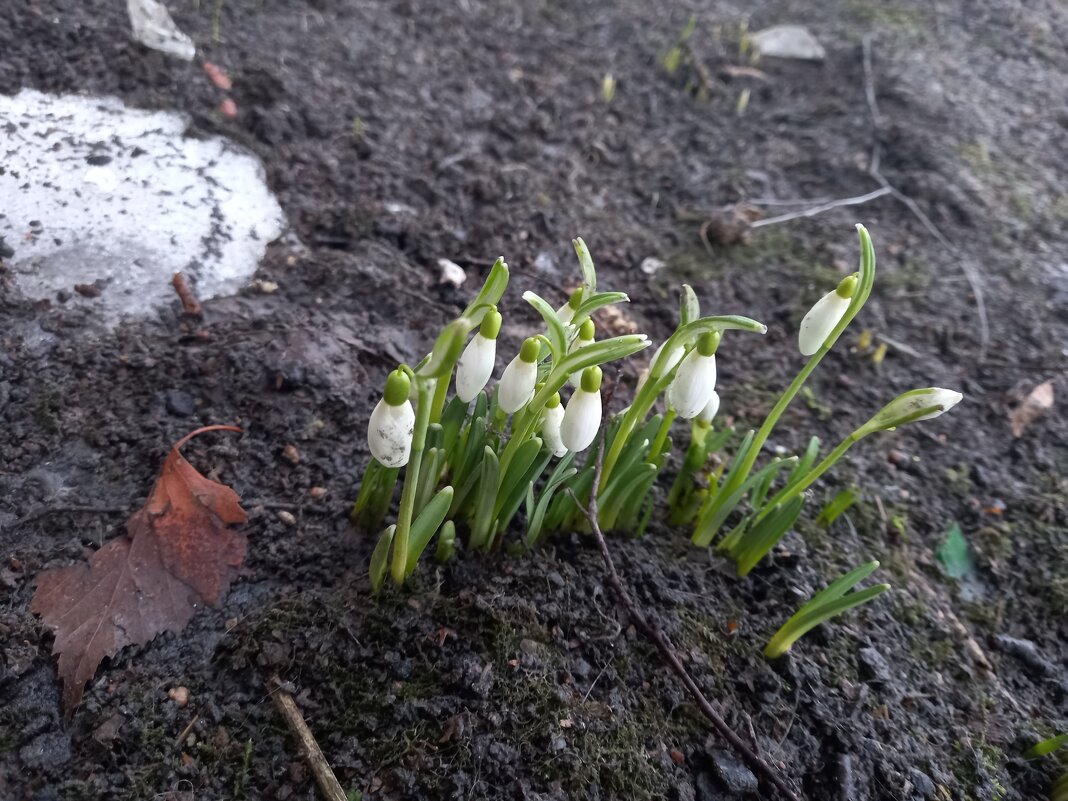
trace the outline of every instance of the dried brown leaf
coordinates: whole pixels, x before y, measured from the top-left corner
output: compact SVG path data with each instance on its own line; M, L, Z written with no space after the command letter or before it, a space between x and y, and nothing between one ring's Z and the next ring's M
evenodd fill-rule
M196 434L214 430L240 431L230 426L210 426L191 433L172 447L146 505L128 520L126 535L111 540L89 557L88 563L44 571L37 578L37 589L29 606L56 635L52 653L58 656L59 673L64 683L64 699L68 714L76 707L101 661L128 645L145 644L161 632L182 630L200 603L215 604L225 592L236 568L244 561L247 539L227 526L247 522L239 497L233 490L203 477L180 455L179 448Z
M1054 404L1054 395L1052 381L1047 381L1034 387L1025 400L1010 413L1010 422L1014 438L1019 438L1027 427L1043 416Z

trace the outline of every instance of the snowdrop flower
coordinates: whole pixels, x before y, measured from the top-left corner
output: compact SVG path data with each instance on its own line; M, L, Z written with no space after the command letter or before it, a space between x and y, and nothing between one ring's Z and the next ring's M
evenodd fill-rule
M411 449L415 418L413 407L409 400L410 380L405 372L399 368L388 374L384 394L371 414L368 427L368 444L373 457L384 466L390 468L402 467L408 463Z
M591 318L587 318L580 327L577 337L572 344L568 353L573 353L581 348L593 343L595 340L595 327ZM576 388L580 385L582 371L575 371L569 378L569 382Z
M483 390L492 374L496 353L496 341L502 322L502 316L494 309L486 314L480 326L479 331L470 341L457 363L456 376L456 394L465 403L469 403Z
M692 419L708 405L714 391L717 377L715 354L721 335L715 331L701 336L696 345L682 361L674 378L667 391L667 401L681 419Z
M561 401L559 393L555 393L547 403L544 412L541 427L542 438L546 446L554 456L558 458L564 456L569 449L563 444L561 437L561 424L565 413Z
M571 323L575 312L581 304L583 297L583 289L580 288L573 291L569 297L568 302L562 306L557 311L557 315L561 322L566 325Z
M642 371L639 377L635 391L635 393L640 392L642 388L648 379L651 370L656 364L666 344L666 340L655 351L649 363L649 367ZM685 353L685 349L681 346L676 346L672 350L664 368L661 372L661 376L669 374L679 363L682 359Z
M720 398L717 392L713 391L708 402L702 410L698 413L697 418L701 423L706 425L710 424L718 412L720 405Z
M811 356L821 348L847 311L858 284L857 275L850 275L842 280L837 287L817 301L802 320L799 330L799 348L802 355Z
M902 394L889 403L859 430L867 432L891 429L903 424L936 418L958 404L963 398L962 393L942 388L933 387L913 390Z
M602 371L597 365L584 369L579 387L568 401L560 427L560 435L562 443L570 451L579 452L588 448L592 443L600 426L602 411L600 388L602 377Z
M498 400L500 408L507 414L514 414L524 407L533 397L537 380L537 365L541 347L540 341L535 337L525 339L519 354L506 366L499 385L499 393Z

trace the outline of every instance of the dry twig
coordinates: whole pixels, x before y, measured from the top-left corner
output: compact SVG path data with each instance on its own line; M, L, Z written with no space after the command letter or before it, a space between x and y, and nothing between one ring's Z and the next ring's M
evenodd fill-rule
M312 772L323 797L328 801L347 801L345 794L333 771L305 721L292 695L284 689L279 676L273 676L267 683L267 688L274 704L299 744L303 756Z
M617 571L598 521L599 512L595 488L591 494L585 513L601 551L609 582L618 598L622 602L635 626L654 643L667 663L681 680L701 711L709 720L717 731L739 755L750 768L769 782L789 801L800 801L799 797L774 770L751 749L741 739L719 715L705 696L683 664L673 646L660 629L641 612L632 600ZM602 470L603 448L602 442L595 465L595 472L592 487L597 488Z

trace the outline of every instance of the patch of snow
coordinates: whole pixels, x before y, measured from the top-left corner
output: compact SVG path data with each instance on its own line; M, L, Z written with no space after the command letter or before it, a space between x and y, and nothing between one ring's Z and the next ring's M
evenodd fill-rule
M23 295L34 300L71 296L64 302L86 306L112 327L125 317L142 317L175 299L171 278L179 270L192 280L200 300L235 292L253 275L268 243L281 234L286 220L277 201L266 185L262 165L255 157L221 138L197 139L186 137L187 120L180 114L129 109L119 99L48 95L27 89L14 96L0 96L0 233L15 253L5 261ZM73 292L74 285L94 285L103 291L88 299Z

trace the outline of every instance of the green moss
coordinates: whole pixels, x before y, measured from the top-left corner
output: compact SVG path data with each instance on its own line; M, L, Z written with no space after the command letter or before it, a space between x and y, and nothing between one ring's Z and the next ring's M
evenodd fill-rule
M666 257L667 267L665 271L674 285L680 280L719 278L733 271L748 272L771 268L787 273L803 285L811 283L819 287L834 287L842 276L824 259L799 247L798 239L783 230L771 226L768 230L754 234L749 244L727 245L712 244L709 250L700 245L675 251Z

